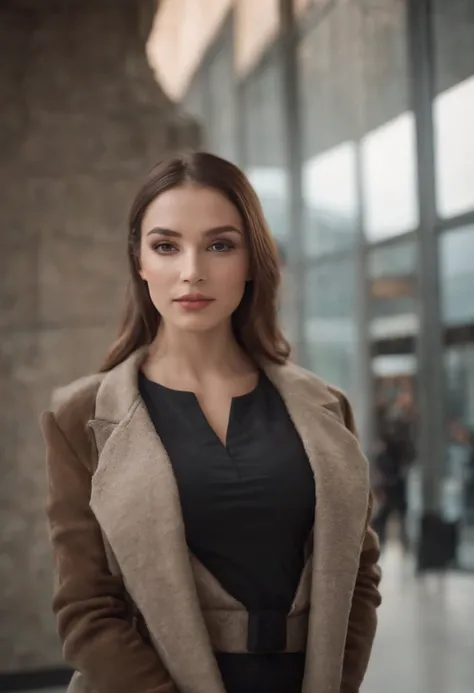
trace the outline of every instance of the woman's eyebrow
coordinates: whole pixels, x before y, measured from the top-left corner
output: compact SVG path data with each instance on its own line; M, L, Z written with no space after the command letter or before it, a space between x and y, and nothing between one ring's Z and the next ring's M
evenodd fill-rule
M236 227L229 225L225 225L223 226L219 226L208 229L204 233L205 236L211 236L215 235L219 233L228 232L232 232L237 234L242 235L242 231ZM176 231L167 228L159 227L154 227L146 233L147 236L155 234L164 236L177 238L178 237L182 237L182 234Z
M223 225L225 226L220 226L208 229L204 235L209 236L225 232L233 232L242 235L242 231L238 228L231 225Z
M148 231L146 235L148 236L150 235L157 234L170 237L181 237L181 235L183 235L176 231L174 231L170 229L159 227L155 227Z

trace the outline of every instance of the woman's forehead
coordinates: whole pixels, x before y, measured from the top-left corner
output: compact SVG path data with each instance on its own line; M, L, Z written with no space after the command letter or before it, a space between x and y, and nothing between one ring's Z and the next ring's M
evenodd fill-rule
M151 202L146 211L143 220L143 230L157 225L181 232L190 227L198 227L204 230L220 226L232 226L242 229L243 223L239 212L226 196L218 190L193 184L188 184L170 189L160 194Z

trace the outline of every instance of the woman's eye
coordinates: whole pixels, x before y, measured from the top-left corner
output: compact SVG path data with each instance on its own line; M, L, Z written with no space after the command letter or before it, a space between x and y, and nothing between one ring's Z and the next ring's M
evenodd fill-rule
M170 243L166 242L161 242L153 245L153 250L160 253L164 254L168 254L174 251L175 250L175 246Z
M218 240L213 242L210 247L212 249L216 252L227 252L235 248L235 245L229 241L222 240Z

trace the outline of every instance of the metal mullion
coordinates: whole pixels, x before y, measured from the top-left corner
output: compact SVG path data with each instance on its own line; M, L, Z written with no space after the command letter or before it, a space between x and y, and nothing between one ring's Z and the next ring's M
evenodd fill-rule
M465 226L474 225L474 210L446 219L438 218L435 229L437 233L441 233L452 230L460 228Z
M288 267L289 273L293 280L292 285L294 292L292 304L294 312L294 324L295 332L293 338L296 345L298 361L303 365L307 365L305 334L306 267L304 263L302 206L303 208L302 181L302 129L301 125L299 71L298 66L296 21L293 0L280 0L281 39L283 90L282 88L286 138L286 161L290 186L290 227L287 246Z
M368 251L379 248L388 248L399 245L405 241L410 239L414 239L420 231L419 227L414 228L416 229L411 229L402 233L389 236L385 238L382 238L374 242L372 242L368 239L365 241Z
M352 10L355 14L353 20L355 27L354 61L357 67L357 73L354 77L356 84L356 94L358 106L357 123L355 138L356 164L356 186L357 190L358 226L357 241L354 249L356 257L357 269L357 328L359 344L358 349L359 385L362 389L360 404L362 411L360 418L360 437L363 448L368 454L373 443L375 426L374 417L374 379L372 373L372 361L370 327L372 302L371 298L368 265L369 244L365 233L366 221L363 201L364 197L363 169L361 143L367 120L365 93L366 77L364 69L363 47L366 40L365 31L364 12L358 3L354 3Z
M410 59L413 78L412 83L412 96L416 121L418 186L420 215L420 226L417 236L418 250L420 330L418 340L418 397L420 417L419 436L419 458L421 463L424 516L440 513L440 492L445 454L443 357L442 328L440 316L439 259L438 237L435 231L437 223L436 206L433 107L433 55L431 25L431 0L408 0L409 18Z

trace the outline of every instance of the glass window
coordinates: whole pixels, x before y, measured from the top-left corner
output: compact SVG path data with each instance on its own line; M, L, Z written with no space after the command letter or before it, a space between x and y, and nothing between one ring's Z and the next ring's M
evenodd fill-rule
M409 511L407 517L400 516L399 535L403 542L408 538L413 542L417 536L417 519L421 510L421 483L420 470L416 463L417 419L417 364L416 339L419 327L417 297L417 250L415 240L406 240L387 247L376 248L370 251L368 259L370 326L369 335L371 340L373 389L374 397L373 426L374 441L379 452L373 454L374 469L383 473L386 460L382 451L388 427L396 426L408 455L395 461L406 464L406 491ZM377 531L383 531L382 514L376 519Z
M362 181L365 231L368 238L373 241L400 234L413 229L418 225L417 175L415 153L416 147L414 114L410 110L375 129L363 137L361 144L362 168Z
M437 193L437 204L439 216L446 218L461 214L474 208L474 40L474 3L466 0L433 0L433 18L435 61L435 90L434 115Z
M441 238L440 257L441 306L445 334L445 347L444 362L445 372L447 431L447 446L446 463L442 485L442 507L447 520L458 522L460 530L459 562L466 567L474 568L474 300L474 266L472 260L474 248L474 225L445 233Z
M251 76L243 88L244 122L244 167L248 176L260 198L270 229L277 239L284 245L289 232L289 180L286 159L285 127L283 113L282 77L279 61L273 61L262 70Z
M312 257L354 244L358 227L358 213L357 160L360 154L363 219L367 237L374 241L414 230L419 222L416 158L416 134L414 117L411 106L408 55L406 2L389 0L359 0L358 4L345 0L335 0L321 16L321 21L303 38L298 51L300 69L303 154L305 158L303 174L305 249Z
M207 84L203 71L199 71L194 77L181 103L183 109L186 114L193 117L196 121L200 129L200 146L207 149L207 129L206 125L207 119L206 107L207 97Z
M232 24L229 20L224 26L198 71L193 78L182 102L182 106L185 112L196 119L201 128L201 146L207 150L235 162L237 158L237 126L236 85L233 64Z
M416 247L414 241L408 240L392 246L373 249L369 255L368 265L370 288L370 333L372 340L391 340L403 338L413 338L418 330L416 264Z
M471 335L470 341L461 341L446 347L444 357L446 397L446 452L444 473L441 485L441 497L444 520L457 523L459 531L457 553L457 561L461 567L474 570L474 342Z
M451 327L474 323L474 225L448 232L440 238L441 280L441 292L442 312L444 324Z
M303 167L304 239L305 252L313 257L352 246L356 238L358 213L355 139L357 131L356 106L354 87L354 50L353 14L346 0L335 2L319 23L303 39L298 49L300 80L300 95L303 131L302 135Z
M415 398L417 362L416 351L416 338L419 328L417 297L416 254L416 244L414 240L407 240L392 246L373 249L369 255L368 262L370 313L369 334L372 350L372 369L376 402L382 407L376 411L376 426L383 422L379 417L382 410L388 412L402 394Z
M304 234L304 244L306 253L312 257L353 246L357 230L357 213L358 207L357 196L355 147L353 142L346 142L330 150L322 153L304 162L303 167Z
M306 273L305 337L308 367L327 381L342 388L353 401L357 396L357 381L356 377L357 367L356 274L354 258L348 257L313 265Z
M411 105L408 60L407 23L407 5L406 1L380 0L360 0L362 43L362 125L361 158L365 231L368 238L374 241L415 229L419 222L417 182L415 123Z
M208 115L206 126L207 134L206 140L209 150L225 158L235 162L237 158L237 128L236 87L234 79L232 40L231 26L228 26L219 40L219 49L212 54L208 69L208 89L209 101L207 105Z

